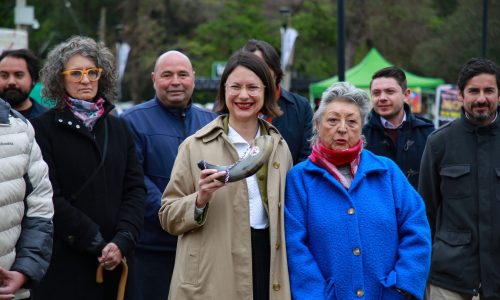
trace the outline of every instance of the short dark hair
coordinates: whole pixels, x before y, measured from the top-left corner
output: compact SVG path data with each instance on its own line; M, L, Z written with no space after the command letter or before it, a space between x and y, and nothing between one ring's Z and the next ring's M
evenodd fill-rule
M274 47L268 43L261 40L251 39L241 48L245 51L254 52L258 50L262 53L263 58L267 65L274 73L276 77L276 86L278 86L282 79L284 74L281 68L281 61L280 57L278 53Z
M40 69L39 64L39 60L30 50L26 49L17 49L13 50L6 50L1 53L0 57L0 61L7 57L12 57L25 60L29 72L33 82L33 85L39 78L39 71Z
M276 95L276 87L274 86L272 76L268 68L262 59L247 51L240 50L232 55L227 62L220 80L219 88L217 96L217 102L214 111L217 113L228 113L228 109L225 100L226 96L225 89L225 85L230 74L239 66L245 67L257 75L263 83L265 85L263 106L261 112L267 116L274 117L281 115L282 113L275 99Z
M377 78L394 78L398 84L402 89L403 93L407 90L407 81L405 73L402 69L394 66L390 66L392 67L388 67L378 70L372 77L372 79L370 83L370 90L373 80Z
M494 75L496 78L497 87L500 91L500 70L498 66L492 61L488 59L484 58L471 58L463 65L458 75L457 85L462 94L467 83L471 78L484 73Z

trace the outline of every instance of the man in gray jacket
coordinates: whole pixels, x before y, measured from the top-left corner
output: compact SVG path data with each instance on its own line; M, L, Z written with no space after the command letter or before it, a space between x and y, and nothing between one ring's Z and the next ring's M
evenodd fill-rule
M32 126L20 113L11 109L9 104L0 98L0 223L0 299L25 299L30 297L28 289L31 284L39 281L44 275L47 269L51 258L53 229L52 220L53 213L52 190L48 175L48 168L41 155L40 149L34 139L34 131Z
M494 62L483 58L474 58L466 62L459 74L458 83L458 97L463 105L460 118L438 129L428 137L422 160L419 182L419 192L425 201L433 242L431 268L428 280L430 300L467 300L479 294L481 300L500 300L500 120L498 104L500 100L500 69Z

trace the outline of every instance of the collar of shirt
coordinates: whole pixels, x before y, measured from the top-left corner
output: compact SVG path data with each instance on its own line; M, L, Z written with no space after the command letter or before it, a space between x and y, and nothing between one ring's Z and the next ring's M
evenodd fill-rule
M401 123L397 125L395 125L386 119L384 117L380 116L381 123L384 128L389 129L397 129L402 126L404 122L405 122L407 118L406 117L406 112L404 112L403 118Z
M263 205L261 197L256 174L246 178L246 181L248 193L250 222L250 227L257 229L263 229L269 227L269 220L267 214ZM237 151L240 158L245 155L250 146L242 136L228 124L228 137L231 142L235 147ZM256 134L256 138L260 136L260 126Z
M248 142L233 128L229 125L228 126L228 137L235 147L238 153L238 156L241 157L248 148L250 146ZM256 138L260 136L260 127L259 127L255 137Z

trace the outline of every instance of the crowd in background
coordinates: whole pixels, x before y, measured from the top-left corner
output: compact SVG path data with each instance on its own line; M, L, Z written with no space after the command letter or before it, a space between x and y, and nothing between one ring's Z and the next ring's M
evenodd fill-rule
M0 299L258 299L472 299L475 295L484 300L500 299L500 185L499 134L500 68L486 58L472 58L464 64L458 76L458 97L463 104L461 118L435 129L431 121L413 114L407 102L410 95L404 71L395 66L378 70L371 78L369 93L346 82L335 83L325 91L315 112L306 98L281 88L282 74L279 53L265 41L251 39L229 58L221 78L213 112L194 105L195 72L188 55L172 49L159 56L151 73L155 96L119 115L115 111L117 84L114 56L106 46L87 37L75 36L51 49L42 69L29 49L7 50L0 55ZM253 172L247 171L242 180L232 180L231 168L247 162L260 150L255 141L265 139L270 153ZM53 103L49 110L28 96L40 75L44 97ZM207 163L227 168L218 169L199 167Z

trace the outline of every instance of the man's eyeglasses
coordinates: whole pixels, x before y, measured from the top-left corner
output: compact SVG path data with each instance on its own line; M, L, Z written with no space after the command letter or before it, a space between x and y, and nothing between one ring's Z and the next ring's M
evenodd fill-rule
M102 68L90 68L82 70L80 69L66 70L64 71L60 74L67 75L69 79L73 82L79 82L83 79L83 75L87 75L88 80L91 81L97 81L100 77L103 70Z
M258 96L260 93L265 87L266 86L256 85L253 84L244 86L237 84L233 83L231 84L226 84L225 87L227 88L228 94L234 96L239 95L242 91L244 88L249 96Z

